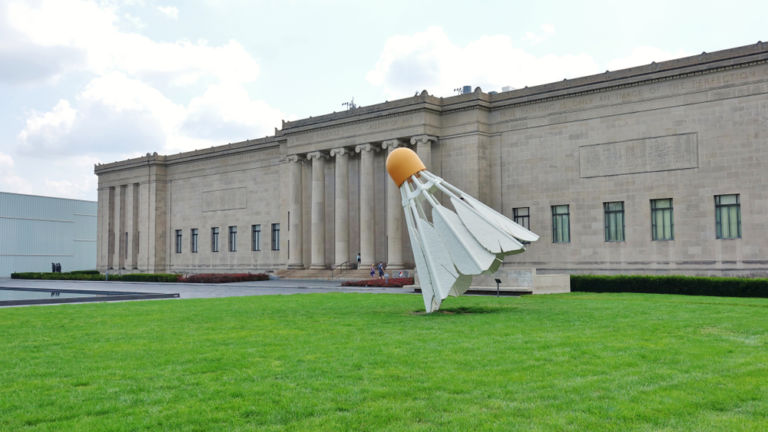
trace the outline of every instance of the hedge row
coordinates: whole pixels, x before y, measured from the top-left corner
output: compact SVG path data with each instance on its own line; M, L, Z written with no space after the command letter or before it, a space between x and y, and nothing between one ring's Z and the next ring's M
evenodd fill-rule
M101 281L106 279L105 275L101 274L97 271L74 271L72 272L53 273L47 272L26 272L12 273L10 278L17 279L30 279L53 280L97 280ZM180 275L172 274L146 274L132 273L130 274L110 274L107 280L114 281L160 282L177 282Z
M109 280L122 281L147 282L177 282L181 276L177 274L165 274L161 273L155 274L129 273L131 274L114 275L110 274L109 276Z
M103 280L105 277L97 272L95 274L88 272L79 272L65 272L61 273L45 272L23 272L11 273L11 279L32 279L55 280Z
M406 278L389 278L388 283L386 283L385 279L369 279L354 281L346 281L341 284L343 286L350 286L373 287L402 287L405 285L414 285L414 277L408 277Z
M263 273L257 274L244 273L238 274L217 274L213 273L211 274L200 274L190 275L186 277L181 277L178 282L197 283L225 283L251 281L259 281L268 280L269 276Z
M621 292L667 294L739 297L768 297L768 279L762 278L743 278L672 276L620 275L615 276L593 275L570 275L571 291L594 292Z

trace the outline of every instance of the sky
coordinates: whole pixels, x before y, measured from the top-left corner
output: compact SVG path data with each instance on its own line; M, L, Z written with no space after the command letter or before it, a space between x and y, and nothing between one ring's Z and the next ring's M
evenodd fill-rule
M98 196L94 165L152 153L171 154L272 135L282 122L344 110L344 101L363 106L406 97L425 90L436 96L451 96L459 86L468 85L489 91L530 86L756 43L768 39L768 1L545 1L317 0L167 0L0 0L0 191L91 200Z

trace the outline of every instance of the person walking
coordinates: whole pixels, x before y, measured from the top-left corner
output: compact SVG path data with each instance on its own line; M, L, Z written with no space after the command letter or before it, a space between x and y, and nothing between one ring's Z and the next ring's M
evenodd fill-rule
M384 266L383 262L379 262L377 267L378 271L379 279L383 279L384 271Z
M356 256L357 266L358 270L360 268L361 262L361 257L359 251Z
M375 269L374 264L371 264L370 271L370 277L373 278L375 277Z

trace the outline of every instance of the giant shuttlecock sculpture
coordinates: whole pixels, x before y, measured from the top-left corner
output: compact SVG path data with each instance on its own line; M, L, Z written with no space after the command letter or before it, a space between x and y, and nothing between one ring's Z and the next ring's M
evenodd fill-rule
M401 147L392 151L386 160L386 168L390 176L400 190L408 232L427 314L438 310L443 300L449 296L459 296L469 288L473 275L494 273L499 268L505 255L520 253L525 250L521 241L534 242L540 237L428 171L416 153L408 148ZM439 203L434 194L435 190L442 192L451 208Z

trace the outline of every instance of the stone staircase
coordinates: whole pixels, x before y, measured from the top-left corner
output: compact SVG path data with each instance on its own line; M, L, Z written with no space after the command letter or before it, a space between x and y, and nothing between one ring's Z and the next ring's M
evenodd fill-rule
M360 269L323 269L319 270L303 269L294 270L292 269L284 269L278 270L274 273L282 279L306 279L329 280L362 280L370 278L370 268L362 268ZM407 269L409 275L413 275L413 269ZM395 270L395 275L401 270Z

